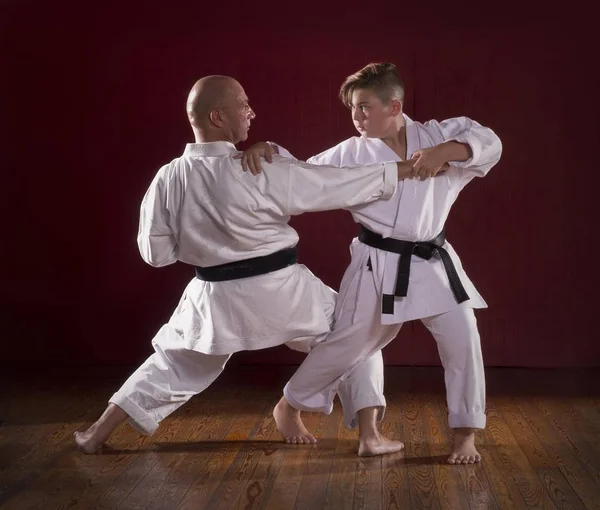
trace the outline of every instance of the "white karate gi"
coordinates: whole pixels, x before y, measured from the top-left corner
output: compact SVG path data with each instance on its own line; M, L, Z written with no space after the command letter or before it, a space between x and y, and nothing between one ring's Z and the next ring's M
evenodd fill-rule
M399 255L367 246L355 238L350 246L351 262L343 277L336 307L334 329L324 342L311 352L284 389L284 395L293 406L299 409L329 413L338 387L365 358L378 373L377 377L365 378L372 386L362 385L362 407L385 406L383 395L377 395L377 388L383 388L383 362L380 350L397 335L403 322L420 318L436 339L445 374L450 426L483 428L485 424L485 383L480 341L473 309L487 306L464 271L457 254L448 241L444 245L453 261L461 281L470 299L459 305L452 293L444 266L438 253L428 261L412 255L407 296L394 298L394 314L382 314L381 305L382 294L394 294ZM405 117L408 158L418 149L431 147L447 141L466 143L471 147L472 156L467 162L454 162L448 172L424 181L415 179L400 181L393 199L349 208L356 222L385 237L415 242L432 240L442 231L452 205L465 185L474 177L482 177L498 162L501 152L501 142L494 132L465 117L421 124ZM343 166L402 159L379 138L353 137L310 159L310 163ZM373 270L367 268L369 259Z
M351 207L381 198L390 199L398 185L396 163L378 164L350 169L324 168L278 156L258 177L243 172L235 145L225 142L201 144L188 144L182 157L161 168L145 195L141 208L138 243L141 254L146 262L157 267L180 261L193 266L208 267L270 254L297 245L299 235L288 224L290 216L307 212ZM152 342L155 351L110 400L129 415L131 424L144 433L153 434L161 420L193 396L208 387L221 372L232 353L243 350L255 350L283 344L306 353L330 331L336 294L302 265L296 264L268 274L230 281L210 282L192 278L169 322L160 329ZM373 372L366 362L364 374ZM352 384L348 384L348 396L352 391ZM360 367L356 377L363 377Z

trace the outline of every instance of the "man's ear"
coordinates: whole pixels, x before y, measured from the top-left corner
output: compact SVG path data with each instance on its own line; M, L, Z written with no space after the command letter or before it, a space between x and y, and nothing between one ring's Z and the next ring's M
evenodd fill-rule
M390 102L391 107L390 112L392 116L396 116L402 114L403 108L403 102L397 99L391 99Z
M214 109L209 112L209 119L212 124L217 127L222 127L224 123L224 119L222 111L219 109Z

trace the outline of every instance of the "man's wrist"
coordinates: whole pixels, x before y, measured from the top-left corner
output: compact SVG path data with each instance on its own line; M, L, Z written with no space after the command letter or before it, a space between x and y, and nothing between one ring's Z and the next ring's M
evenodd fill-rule
M274 149L275 153L279 154L279 146L273 142L267 141L266 143Z
M459 162L463 162L469 160L472 156L472 150L468 144L455 141L449 141L445 142L439 146L442 154L443 163L447 163L453 161Z

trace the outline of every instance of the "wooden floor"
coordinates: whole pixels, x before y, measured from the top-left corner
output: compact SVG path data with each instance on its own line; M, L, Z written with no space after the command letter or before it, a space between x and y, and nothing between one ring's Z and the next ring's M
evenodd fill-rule
M294 367L238 366L229 369L206 393L196 397L164 422L152 438L144 437L126 425L118 429L103 455L84 456L75 449L71 434L96 418L130 369L98 369L81 373L28 376L16 369L4 369L0 378L0 508L5 509L217 509L416 509L427 508L460 509L600 509L600 373L591 369L583 371L488 369L488 427L478 438L484 464L477 466L450 466L445 464L450 442L447 425L442 372L436 368L388 368L386 375L387 412L382 431L407 443L406 453L364 460L356 457L357 434L343 429L339 405L331 416L307 415L308 426L322 439L318 445L298 447L279 443L270 412Z

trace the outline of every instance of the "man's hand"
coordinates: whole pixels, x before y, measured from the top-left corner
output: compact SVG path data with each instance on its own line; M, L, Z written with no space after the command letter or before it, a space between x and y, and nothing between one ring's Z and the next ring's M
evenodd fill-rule
M278 153L277 147L266 142L260 142L255 144L243 152L241 163L244 171L250 170L250 172L255 176L263 171L260 159L263 156L268 163L272 163L272 158L273 154Z
M448 168L447 161L447 152L442 144L437 146L418 150L412 154L411 159L413 165L411 177L423 180L434 176Z
M415 177L414 172L414 166L417 160L410 160L397 162L398 174L398 180L410 179ZM437 174L441 173L449 169L449 165L445 162L436 173ZM424 181L427 177L423 178L420 179Z

